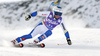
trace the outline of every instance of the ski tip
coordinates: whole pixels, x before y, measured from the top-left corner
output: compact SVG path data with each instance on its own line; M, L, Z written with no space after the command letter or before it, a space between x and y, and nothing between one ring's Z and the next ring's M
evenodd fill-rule
M43 49L45 46L45 45L46 44L42 43L40 44Z
M24 47L23 43L20 43L19 45L21 48Z

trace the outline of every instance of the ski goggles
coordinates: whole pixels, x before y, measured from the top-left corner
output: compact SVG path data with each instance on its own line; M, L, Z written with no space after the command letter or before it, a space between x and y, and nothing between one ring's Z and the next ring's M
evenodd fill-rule
M54 11L54 14L57 15L62 16L62 13L60 12Z

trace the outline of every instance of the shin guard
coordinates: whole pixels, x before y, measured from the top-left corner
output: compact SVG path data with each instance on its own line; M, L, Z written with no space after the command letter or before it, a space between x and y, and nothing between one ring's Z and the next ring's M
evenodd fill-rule
M52 31L50 30L46 31L45 33L38 37L39 41L41 41L49 37L52 33Z

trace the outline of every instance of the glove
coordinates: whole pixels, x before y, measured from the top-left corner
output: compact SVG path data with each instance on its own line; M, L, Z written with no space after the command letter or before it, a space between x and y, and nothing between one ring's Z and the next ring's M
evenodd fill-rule
M53 3L55 4L58 4L60 1L61 0L55 0L57 1Z
M29 16L25 16L25 20L28 21L31 17L31 15L27 15Z
M51 3L53 7L54 6L59 6L61 1L62 0L56 0L56 1Z
M66 38L68 45L72 45L72 43L70 39L71 38Z

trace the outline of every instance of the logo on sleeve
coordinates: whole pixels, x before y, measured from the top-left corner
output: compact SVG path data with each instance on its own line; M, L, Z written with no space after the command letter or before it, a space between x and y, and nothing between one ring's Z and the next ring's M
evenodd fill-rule
M48 16L51 18L52 18L52 15Z
M61 21L62 20L58 20L59 24Z
M46 16L48 14L43 14L41 15Z

